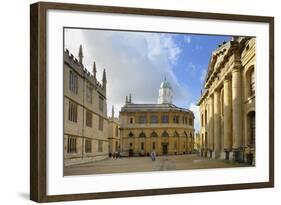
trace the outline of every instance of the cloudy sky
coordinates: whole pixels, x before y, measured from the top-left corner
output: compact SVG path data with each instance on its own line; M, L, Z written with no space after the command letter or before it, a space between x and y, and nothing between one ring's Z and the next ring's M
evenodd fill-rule
M196 104L200 96L200 92L212 51L220 44L224 41L230 40L231 36L223 36L201 35L160 33L142 32L115 31L87 29L65 29L65 46L74 56L78 55L79 44L83 45L84 65L91 73L94 60L97 66L97 77L100 82L102 75L102 71L105 67L107 74L107 81L108 115L110 115L112 104L115 108L115 117L120 109L125 102L125 96L131 93L133 103L157 103L158 93L159 87L165 76L170 83L173 89L173 103L177 106L189 109L193 111L196 117L195 128L198 132L199 124L198 117L199 113Z

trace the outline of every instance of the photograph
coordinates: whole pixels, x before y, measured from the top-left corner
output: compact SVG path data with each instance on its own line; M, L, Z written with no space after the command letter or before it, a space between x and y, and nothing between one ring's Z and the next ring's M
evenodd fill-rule
M150 172L205 169L231 169L256 166L255 120L256 56L256 36L245 36L191 33L103 29L95 28L63 27L63 96L63 132L61 136L63 143L63 176Z

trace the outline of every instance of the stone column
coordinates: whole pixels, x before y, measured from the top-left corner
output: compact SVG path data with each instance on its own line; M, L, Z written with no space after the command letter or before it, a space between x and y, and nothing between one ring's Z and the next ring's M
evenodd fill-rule
M134 156L138 156L139 152L139 140L138 136L134 136L134 148L133 152Z
M241 82L242 84L241 77L241 70L240 63L236 62L234 66L234 68L232 72L232 95L233 115L233 142L234 160L239 161L241 157L240 154L240 149L243 144L243 132L242 134L243 129L242 122L243 122L242 117L242 89Z
M231 80L229 76L224 80L224 143L225 159L229 159L229 152L231 151L232 147L232 118L231 99L232 101L231 94Z
M162 146L161 142L162 144L162 139L161 135L163 131L162 131L160 135L158 135L156 142L156 146L157 152L156 150L157 154L156 152L157 155L162 155Z
M221 138L220 127L220 96L219 91L216 90L214 93L214 149L216 157L219 157L219 153L221 152L221 141L220 136Z
M213 153L212 153L214 149L214 121L213 123L214 118L213 103L213 96L210 96L209 99L209 103L208 108L209 106L208 113L209 122L208 125L208 130L209 146L208 146L210 154L210 157L213 157Z

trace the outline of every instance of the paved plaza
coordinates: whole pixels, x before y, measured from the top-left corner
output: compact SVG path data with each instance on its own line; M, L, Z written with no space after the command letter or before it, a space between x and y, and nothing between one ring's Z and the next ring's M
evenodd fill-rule
M100 161L88 163L77 165L71 165L64 168L64 176L75 175L101 174L117 173L134 172L162 171L177 170L199 169L212 168L221 168L240 167L244 167L249 165L239 163L222 160L206 158L200 157L194 154L190 155L163 156L157 157L156 161L152 161L150 157L138 157L122 158L114 159L110 158Z

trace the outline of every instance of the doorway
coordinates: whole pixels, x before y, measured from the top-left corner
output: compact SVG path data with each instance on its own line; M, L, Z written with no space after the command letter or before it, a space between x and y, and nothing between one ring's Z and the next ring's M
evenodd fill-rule
M129 149L129 157L132 157L134 153L133 154L133 149Z
M162 143L162 153L163 155L167 155L168 153L168 143Z

